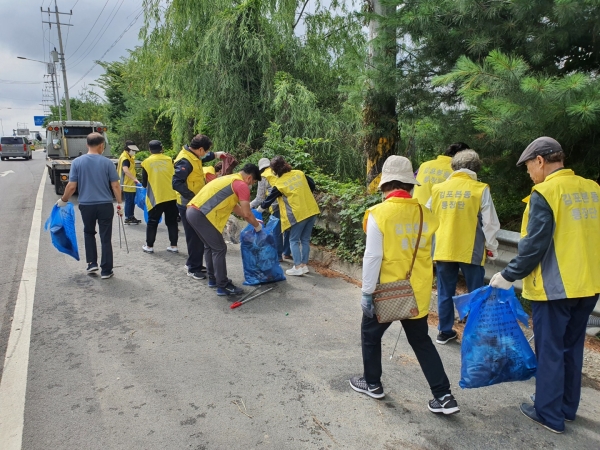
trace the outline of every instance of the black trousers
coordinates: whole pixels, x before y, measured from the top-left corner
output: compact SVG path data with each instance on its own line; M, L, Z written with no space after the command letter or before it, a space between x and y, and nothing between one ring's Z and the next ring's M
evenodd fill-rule
M186 264L188 267L188 271L194 273L200 272L203 265L204 249L204 244L187 220L186 213L187 207L185 206L177 205L181 219L185 234L188 254L188 258Z
M449 380L446 374L440 357L428 334L427 316L421 318L402 320L401 323L408 341L412 348L430 387L432 393L436 398L440 398L447 394L451 393ZM381 354L381 340L383 335L392 323L379 323L376 317L370 318L363 314L361 329L361 337L364 372L364 377L368 384L380 383L382 373Z
M155 242L157 230L160 218L164 212L165 219L165 223L167 227L171 246L177 246L178 240L178 233L177 218L179 214L177 206L176 200L173 200L156 204L152 209L148 211L148 220L146 232L146 245L149 247L153 247Z
M186 213L187 220L192 228L203 242L205 251L204 255L207 272L209 278L216 278L216 283L218 288L225 288L230 281L227 276L227 269L226 260L227 246L222 235L222 231L217 230L213 224L207 219L205 215L196 208L190 207Z
M107 274L111 272L113 268L113 254L111 241L114 212L114 208L112 203L105 203L93 205L79 205L80 210L84 227L84 239L87 263L97 263L98 256L97 251L96 236L96 222L98 225L101 244L102 254L100 266L102 274Z
M536 412L543 422L555 429L564 429L564 418L574 420L580 402L582 377L583 355L586 328L588 319L598 300L598 295L590 297L545 301L531 301L534 336L537 363L535 405Z

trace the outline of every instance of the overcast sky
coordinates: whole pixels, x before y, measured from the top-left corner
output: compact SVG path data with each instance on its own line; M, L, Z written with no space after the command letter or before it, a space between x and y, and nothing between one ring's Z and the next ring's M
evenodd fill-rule
M17 55L42 61L49 61L49 53L54 47L59 48L56 25L51 27L41 21L55 21L55 16L40 12L40 7L54 11L54 0L0 0L0 117L3 134L10 135L17 124L27 125L30 130L40 130L34 124L33 115L43 115L42 100L46 69L45 64L17 59ZM100 59L106 51L103 61L112 61L127 55L127 50L139 45L138 35L143 22L143 15L138 17L142 10L142 0L58 0L59 12L73 12L72 16L60 14L61 22L74 25L61 27L65 54L70 97L76 97L84 85L92 83L103 71L101 67L94 65L94 61ZM57 64L62 97L62 75ZM109 50L124 31L122 38ZM102 95L101 89L90 87Z

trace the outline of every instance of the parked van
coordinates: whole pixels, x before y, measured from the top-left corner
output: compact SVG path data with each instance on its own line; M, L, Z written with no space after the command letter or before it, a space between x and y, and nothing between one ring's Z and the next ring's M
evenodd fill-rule
M26 137L16 136L4 136L0 138L0 159L3 161L9 158L23 158L26 160L32 160L32 150Z

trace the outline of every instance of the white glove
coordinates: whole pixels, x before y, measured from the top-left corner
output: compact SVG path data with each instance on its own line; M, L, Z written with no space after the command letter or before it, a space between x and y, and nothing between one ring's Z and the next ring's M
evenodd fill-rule
M500 272L497 272L497 273L493 275L491 279L489 284L491 287L498 288L506 290L510 289L514 283L507 280L502 276Z
M259 213L263 213L265 210L260 206L259 205L256 209Z
M254 228L255 232L258 233L261 231L262 231L263 227L262 227L261 223L257 223L259 224L255 227Z
M67 201L63 201L61 197L58 201L57 199L56 205L59 207L63 207L66 206L68 202Z
M497 250L487 250L487 259L490 261L494 261L498 258L498 254Z
M122 204L121 203L117 203L116 214L121 217L122 217L124 213Z
M222 157L225 153L226 152L218 151L216 152L214 152L215 157L219 159L223 158Z

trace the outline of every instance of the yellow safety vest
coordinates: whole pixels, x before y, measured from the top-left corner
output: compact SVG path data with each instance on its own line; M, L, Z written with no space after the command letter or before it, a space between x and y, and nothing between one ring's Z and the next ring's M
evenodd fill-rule
M270 167L268 168L266 168L261 174L263 178L266 178L270 185L273 186L277 179L277 177L272 171Z
M413 193L413 197L418 199L422 205L426 205L431 197L433 185L440 183L446 180L453 171L451 167L451 162L452 158L441 154L437 159L425 162L419 168L416 179L422 185L420 186L415 185Z
M216 175L216 172L214 166L204 166L206 167L202 167L202 169L205 177L208 174Z
M523 298L535 301L541 301L592 296L600 292L600 188L596 182L575 175L571 169L562 169L547 176L544 182L535 185L532 189L542 195L552 209L555 223L555 228L551 244L543 256L542 260L530 274L523 279ZM529 214L529 196L524 200L528 203L523 217L521 236L526 237Z
M123 192L136 192L136 183L128 177L125 174L123 170L123 162L127 159L130 163L130 172L135 175L136 171L135 167L135 160L129 155L127 151L123 151L118 160L117 172L120 179L120 183L122 186L125 185L125 187L122 187Z
M276 177L270 184L278 189L282 196L277 198L280 211L280 218L282 226L282 232L288 229L292 226L312 216L320 214L320 211L308 184L305 174L299 170L293 170L284 174L280 177Z
M177 199L176 193L172 187L172 180L174 173L174 167L171 158L163 154L152 154L142 162L142 167L146 170L148 178L146 201L147 209L150 210L157 204Z
M379 280L381 284L405 279L407 272L410 268L418 234L420 219L418 200L413 198L408 199L392 197L366 211L363 221L363 229L366 231L368 217L370 212L383 236L383 258L381 266ZM433 279L433 266L431 256L431 245L432 237L438 227L438 220L427 208L423 207L423 225L420 243L410 280L417 302L419 313L414 319L426 316L429 312Z
M431 210L439 220L440 226L436 233L434 256L434 261L449 261L480 265L484 265L486 255L481 210L481 201L484 190L489 187L486 184L473 180L467 173L455 172L447 180L432 187L432 199Z
M209 183L188 203L188 207L193 206L202 212L216 229L222 232L225 228L227 221L235 206L238 204L239 200L233 189L233 182L237 180L243 181L242 176L238 173L218 178Z
M176 164L179 160L183 159L187 160L192 166L192 172L187 176L186 182L188 189L196 195L205 185L205 177L201 159L191 152L183 148L182 149L177 156L174 161ZM184 205L180 192L176 192L177 202L180 205Z

